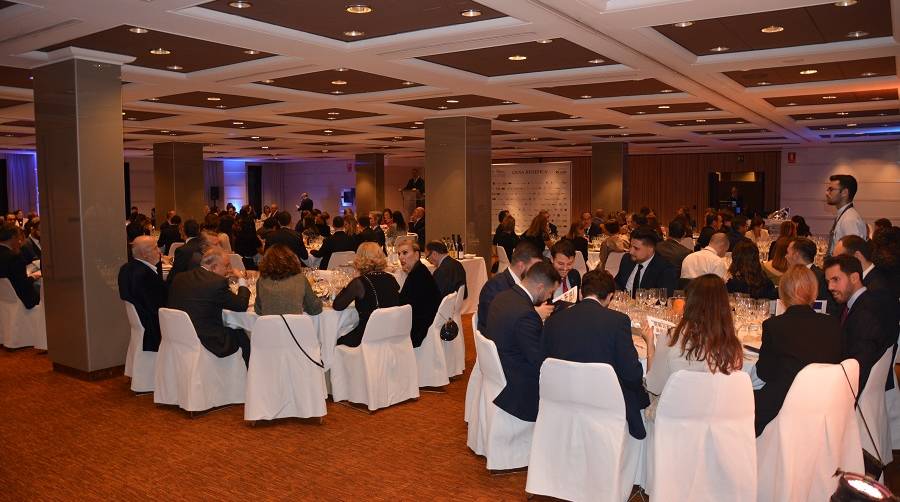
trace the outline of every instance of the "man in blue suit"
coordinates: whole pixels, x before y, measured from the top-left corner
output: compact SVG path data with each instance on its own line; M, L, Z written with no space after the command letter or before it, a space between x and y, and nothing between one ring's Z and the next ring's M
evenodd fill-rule
M514 286L521 283L521 278L533 264L540 262L543 258L539 250L532 244L528 242L521 242L515 248L508 268L502 273L494 275L481 289L477 312L478 318L477 329L485 336L489 310L492 301L500 292L510 289Z

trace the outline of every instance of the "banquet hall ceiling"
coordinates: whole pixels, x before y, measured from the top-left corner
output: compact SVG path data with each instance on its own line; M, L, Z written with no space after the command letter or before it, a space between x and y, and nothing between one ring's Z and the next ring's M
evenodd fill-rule
M384 152L397 157L422 157L425 119L463 114L492 119L494 158L587 155L593 142L629 142L632 153L741 150L900 139L897 65L900 0L548 0L66 0L19 0L0 3L0 149L19 151L35 148L31 70L48 59L48 52L70 46L134 57L121 71L126 156L151 156L153 143L184 135L183 141L203 142L207 158L277 159L346 158L358 153Z

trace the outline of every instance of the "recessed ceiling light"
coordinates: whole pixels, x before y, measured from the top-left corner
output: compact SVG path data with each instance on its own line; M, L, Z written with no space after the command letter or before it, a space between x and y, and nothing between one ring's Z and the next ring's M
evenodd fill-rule
M414 125L412 125L411 124L410 129L418 129L418 126Z
M251 136L251 139L258 140L260 139L260 136Z
M475 9L467 9L460 12L460 15L464 17L477 17L482 15L482 11Z
M842 0L835 2L834 5L840 7L846 7L854 5L857 3L857 0Z
M164 48L154 48L156 49L151 49L149 52L154 55L167 55L171 54L171 51Z
M641 115L646 114L646 112L644 111L637 111L636 114Z
M714 111L717 109L714 107L707 107L706 106L705 111Z
M859 124L853 123L849 123L848 122L847 127L855 127Z
M670 106L668 105L660 105L656 107L659 109L670 109Z
M861 38L869 35L869 33L864 31L852 31L847 34L848 39L849 38Z
M629 136L629 133L621 133L620 136Z
M244 122L237 121L233 121L232 124L235 125L244 125Z
M345 10L350 13L359 14L367 14L372 12L374 10L369 5L361 4L353 4L347 6Z
M703 123L706 122L706 119L696 119L695 122L699 123Z
M800 71L801 76L802 75L810 75L818 73L818 70L814 69L807 69Z
M436 107L441 110L445 110L449 108L448 107L443 105Z
M263 146L260 148L264 149L268 149L271 147L267 146Z
M415 121L414 124L418 125L422 125L425 123L421 121Z
M840 116L844 116L849 115L849 112L837 112L836 114Z
M877 96L872 98L869 100L878 101L882 100L885 98Z
M327 149L323 149L319 151L322 153L328 153L331 151Z
M529 140L532 141L537 141L540 139L536 137L530 137Z
M784 31L784 27L780 26L772 25L765 27L760 30L761 32L769 34L776 33Z
M221 109L225 109L228 107L225 105L216 105L216 108Z
M327 117L327 120L337 120L337 117Z
M679 22L674 24L675 27L684 28L692 26L694 23L691 21L682 21L684 22Z
M759 86L764 86L771 85L771 83L766 81L760 81L755 84Z
M521 55L513 55L508 57L508 59L512 61L522 61L527 59L527 56Z
M543 39L535 41L540 44L546 44L551 43L554 41L551 39Z
M593 97L590 95L582 95L581 94L580 99L589 99Z
M221 98L219 97L207 97L206 100L209 101L221 101Z
M229 6L235 8L242 9L249 8L253 5L248 1L243 0L239 0L237 1L233 1L229 3Z
M343 91L338 90L334 90L329 93L333 94L338 95L340 94L343 94Z
M171 132L168 130L160 130L160 132L166 134Z
M166 67L169 70L177 71L178 70L182 70L183 68L182 66L176 65L170 65Z
M243 51L243 52L248 55L256 55L260 53L260 51L252 49L247 49Z
M132 121L137 120L136 117L126 117L126 120Z
M333 130L327 129L322 131L327 134L333 133Z
M447 102L446 103L454 104L459 103L459 100L453 99L449 99L445 101Z
M671 89L663 89L659 91L661 92L659 93L671 93L675 91Z
M513 102L511 101L505 100L501 102L503 103L502 104L506 105L513 104Z
M406 81L402 82L402 85L406 86L410 86L415 85L415 83L410 81Z
M148 31L146 28L138 27L133 27L128 30L131 32L137 34L144 34L148 33L149 29Z
M881 116L885 116L888 114L884 112L881 112L876 115Z
M794 102L790 102L786 104L788 105L786 106L795 106L798 104Z
M826 96L822 96L822 99L828 100L837 99L837 96L831 95L824 95Z
M358 30L351 30L347 31L342 32L345 36L352 37L357 37L361 36L365 34L365 32Z
M330 84L337 85L347 85L347 81L343 80L334 80L330 82L332 83Z
M871 72L865 72L859 75L862 77L871 77L879 75L877 74L879 73Z
M336 111L330 111L332 112L327 112L327 115L338 115L341 113Z
M743 124L746 122L742 121L737 121L736 124Z
M510 120L513 122L519 122L520 120L521 119L513 118Z
M710 49L708 49L712 52L721 52L728 51L729 49L729 47L721 46L717 46Z
M604 62L604 60L599 58L595 58L597 59L588 60L588 63L593 64L600 64Z

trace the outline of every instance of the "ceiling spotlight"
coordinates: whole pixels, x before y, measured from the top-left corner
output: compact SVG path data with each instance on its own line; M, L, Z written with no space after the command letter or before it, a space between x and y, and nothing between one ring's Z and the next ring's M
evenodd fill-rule
M532 137L528 139L531 141L537 141L540 139L536 137Z
M270 84L274 83L274 80L272 79L265 79L259 82L266 84Z
M660 105L656 107L659 109L670 109L670 106L668 105Z
M527 56L521 55L513 55L508 57L508 59L512 61L522 61L527 59Z
M684 28L689 27L693 25L693 21L682 21L684 22L679 22L674 24L674 26L680 28Z
M875 97L870 98L870 100L877 101L883 100L885 98L877 96Z
M448 107L443 105L436 107L440 110L444 110L448 109Z
M830 100L837 99L837 96L831 95L824 95L826 96L822 96L821 99Z
M482 11L475 9L467 9L460 12L460 15L464 17L477 17L482 15Z
M337 120L337 117L327 117L327 120Z
M736 124L743 124L746 122L742 121L737 121Z
M548 44L553 42L553 40L551 39L543 39L535 41L540 44Z
M251 136L251 139L255 140L259 140L260 138L260 136Z
M261 146L262 149L268 149L271 147L267 146Z
M260 53L260 51L252 49L247 49L243 51L243 52L248 55L256 55Z
M759 86L764 86L771 85L771 83L766 81L760 81L755 84Z
M329 134L330 134L334 132L333 130L327 129L322 131L324 132L322 133Z
M769 34L774 33L776 33L784 31L784 28L781 26L771 25L761 29L761 32Z
M178 65L170 65L166 67L169 70L177 71L178 70L183 70L183 67Z
M126 117L126 120L132 121L137 120L135 117Z
M718 110L714 107L707 107L706 106L705 111L713 111Z
M225 105L216 105L215 109L216 108L221 109L225 109L228 107Z
M415 83L410 81L406 81L402 82L402 85L406 86L410 86L415 85Z
M340 115L340 112L334 111L330 111L332 112L327 112L327 115L331 116Z
M331 151L327 149L323 149L319 151L322 153L328 153Z
M357 14L367 14L373 12L372 7L362 4L353 4L347 6L345 10L350 13Z
M159 101L159 98L153 97L152 98L148 98L148 101L152 101L154 102Z
M712 52L721 52L728 51L729 49L729 47L721 46L717 46L710 49L708 49Z
M138 27L131 27L133 28L129 28L129 31L136 34L144 34L148 33L149 30L145 29L147 28Z
M589 99L593 97L590 95L582 95L581 94L580 99Z
M151 49L149 52L154 55L167 55L171 54L171 51L164 48L154 48L156 49Z
M234 8L241 9L249 8L253 5L248 1L243 0L239 0L237 1L233 1L229 3L229 6Z
M810 75L818 73L818 70L814 69L807 69L800 71L801 76L802 75Z
M588 63L593 64L600 64L604 62L604 60L599 58L594 58L596 59L588 60Z
M510 120L513 122L519 122L520 120L521 119L513 118Z
M459 103L459 100L453 99L449 99L445 101L447 102L445 103L454 104Z
M798 104L794 102L790 102L786 104L788 105L786 106L795 106Z
M244 125L244 122L237 121L233 121L232 124L235 125Z
M330 84L337 85L347 85L347 81L343 80L334 80L330 82L332 83Z
M338 90L334 90L329 92L332 94L337 95L343 94L343 91Z
M207 97L206 100L208 101L212 101L216 102L217 101L221 101L221 98L219 97Z
M857 0L842 0L835 2L834 5L840 7L846 7L854 5L857 3Z
M345 36L352 37L357 37L361 36L365 34L365 32L358 30L351 30L347 31L342 32Z
M859 75L862 77L871 77L879 75L877 74L879 73L871 72L865 72Z
M501 104L507 105L512 104L514 103L512 101L504 100Z
M168 130L160 130L160 133L166 134L171 132Z
M699 123L703 123L706 122L706 119L696 119L695 122Z
M646 112L644 111L637 111L636 114L641 115L646 114Z
M671 93L675 91L671 89L670 89L663 89L659 92L662 93Z
M849 123L848 122L847 127L855 127L859 124L853 123Z
M849 115L849 112L837 112L836 114L840 116L844 116Z
M869 35L869 33L864 31L852 31L847 34L848 39L849 38L860 38L865 37Z

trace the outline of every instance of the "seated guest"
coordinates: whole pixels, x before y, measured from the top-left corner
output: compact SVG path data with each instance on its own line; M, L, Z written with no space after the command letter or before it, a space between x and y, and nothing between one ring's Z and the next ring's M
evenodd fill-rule
M681 244L680 240L684 238L686 234L686 230L683 220L676 218L669 223L668 228L668 237L656 245L656 252L674 266L676 271L676 276L681 277L681 273L684 259L691 253L690 249Z
M768 423L776 417L795 377L806 365L815 363L838 364L842 361L841 326L836 317L815 312L812 307L818 293L818 282L815 274L802 265L792 265L783 276L779 289L779 296L787 310L781 315L772 317L762 322L762 342L755 370L756 374L766 385L754 392L756 407L756 436L760 435Z
M202 254L200 267L180 273L169 288L168 307L186 312L189 316L201 343L208 351L221 358L234 354L240 347L245 364L249 365L250 349L250 341L244 330L225 327L223 323L222 310L229 310L243 312L248 309L250 293L242 271L231 269L227 252L217 247L211 247ZM229 287L228 276L238 277L239 288L237 293L232 293Z
M551 263L559 275L561 279L559 287L553 293L551 299L560 296L572 288L581 286L581 274L573 268L575 260L575 255L576 251L572 241L566 239L562 239L552 246L550 250L551 256Z
M421 257L416 238L404 236L398 240L396 247L399 260L402 269L407 275L399 294L400 305L412 305L412 324L410 333L413 347L419 347L426 336L429 328L437 313L442 297L434 278L429 270L421 261Z
M897 298L900 297L900 227L889 227L891 228L882 229L874 233L871 241L872 249L872 263L887 277L893 297Z
M40 229L40 217L35 217L28 220L28 222L25 226L29 229L25 231L26 238L21 248L21 254L26 263L29 264L36 260L41 260Z
M694 250L698 251L709 245L710 240L713 234L719 232L722 226L722 221L721 216L717 213L707 213L705 216L705 226L700 231Z
M259 265L260 275L256 285L256 297L254 307L255 313L259 315L274 315L297 314L319 315L322 310L322 302L315 294L310 283L302 271L301 265L295 254L286 246L278 244L271 247L266 251Z
M498 225L495 230L494 235L495 235L501 231L501 228L504 221L507 215L508 216L509 215L509 211L504 209L505 210L501 210L498 214Z
M621 252L626 252L630 246L627 236L620 231L625 227L621 227L619 223L615 221L609 221L603 226L610 234L601 244L599 252L599 263L596 268L604 269L610 253Z
M860 367L859 394L862 393L872 368L885 352L897 342L896 306L887 312L882 312L881 303L875 294L867 290L862 281L862 268L859 260L846 254L827 258L824 264L825 274L829 290L842 309L839 317L842 328L843 351L842 359L853 358L859 362Z
M399 292L400 288L394 276L384 271L387 263L385 257L377 243L365 242L358 247L353 265L359 275L351 281L336 297L333 303L334 310L341 311L347 308L354 300L359 316L359 323L351 332L338 338L337 344L354 347L360 344L368 321L375 309L400 306Z
M588 239L584 236L586 235L583 230L581 221L576 220L571 224L568 233L561 240L566 240L572 243L576 251L581 253L585 264L588 262Z
M637 439L643 439L646 434L640 410L649 406L649 398L643 386L643 370L632 340L631 322L627 315L608 308L616 289L613 277L606 270L594 270L583 275L581 292L584 299L573 306L557 313L547 319L543 331L545 357L585 363L605 363L611 365L616 374L621 386L626 408L626 417L630 434Z
M233 250L237 254L242 257L243 264L247 270L254 270L257 268L255 256L262 253L263 248L263 244L256 232L254 220L246 216L237 218Z
M363 215L359 217L358 221L359 227L359 232L356 236L356 241L357 245L367 242L374 242L382 247L382 252L385 252L385 244L386 240L384 232L378 227L373 228L372 225L370 216Z
M492 244L499 247L502 247L506 253L508 260L512 255L513 251L520 241L519 237L515 232L516 220L511 215L507 214L503 221L498 227L497 231L493 237Z
M515 249L510 257L510 265L504 272L495 275L485 283L480 292L477 313L478 319L477 328L483 335L486 328L490 305L497 294L521 283L521 278L531 266L543 260L542 254L529 242L520 242Z
M740 371L743 365L743 352L741 344L735 333L729 299L723 280L713 273L694 278L687 287L684 311L681 321L654 344L652 331L649 326L644 328L642 335L647 343L647 364L646 387L651 396L651 403L647 418L652 419L659 398L669 377L679 370L729 374L734 371Z
M754 243L762 241L769 241L769 233L765 226L765 220L758 216L756 216L751 220L750 229L743 235Z
M729 239L727 235L722 233L716 233L711 237L709 245L699 251L691 253L685 258L682 264L681 279L693 279L702 275L709 274L714 274L725 280L726 268L724 257L728 251Z
M590 240L602 234L603 232L603 223L602 219L598 222L595 221L590 212L584 212L581 216L581 226L582 234L586 239Z
M157 246L163 249L163 254L168 254L171 244L177 242L185 242L185 240L181 234L181 225L182 221L181 217L174 213L164 224L165 226L161 228L159 238L157 242Z
M204 241L200 235L200 226L196 220L190 219L185 222L183 228L186 239L184 244L175 250L174 255L173 265L168 275L166 280L169 285L173 284L174 279L177 274L200 266L200 262L204 247Z
M876 267L872 261L873 257L871 241L867 241L856 235L848 235L841 238L837 243L834 250L834 255L839 255L844 254L852 256L859 260L863 271L862 276L862 280L865 287L870 291L880 291L886 293L891 296L889 280L879 267Z
M7 221L0 224L0 279L8 279L21 302L27 309L31 309L40 303L39 290L36 281L40 276L40 271L36 272L30 276L26 272L26 262L21 255L20 251L24 238L23 231L13 222Z
M794 225L795 235L799 237L811 237L811 230L809 226L805 221L804 217L800 215L796 215L791 218L791 221Z
M748 220L745 216L739 215L733 218L731 227L728 233L729 245L728 251L731 251L736 243L745 240L750 240L745 235L749 230L749 225Z
M340 216L336 216L333 220L335 231L331 236L325 238L320 249L311 251L312 255L317 257L321 257L320 269L327 270L331 255L336 252L349 251L356 251L357 247L355 239L345 233L345 222L344 218Z
M446 245L439 241L431 241L426 246L426 260L436 268L433 274L435 282L436 282L442 299L452 293L457 292L459 288L466 285L466 273L464 267L459 261L448 256L448 251ZM467 298L468 291L464 289L464 297Z
M789 240L785 257L788 266L796 265L800 265L804 266L812 271L816 277L818 282L818 289L817 300L827 300L827 313L837 315L839 312L837 305L829 293L825 279L824 272L813 263L817 252L816 244L808 238L799 237L795 237Z
M493 401L500 409L521 420L532 422L536 421L539 401L539 376L544 357L544 347L542 337L542 321L534 307L545 302L559 285L560 277L552 265L542 262L534 265L526 272L521 284L499 293L493 300L487 321L487 329L484 335L495 343L507 384Z
M166 306L166 298L167 294L166 285L160 274L159 265L161 257L160 252L153 238L149 236L138 236L132 244L132 258L121 267L118 274L119 297L123 300L129 302L133 305L144 329L142 350L157 352L161 339L158 312L159 308Z
M730 277L725 285L729 293L744 293L755 299L767 299L772 300L777 299L778 295L774 284L765 274L760 263L758 247L751 242L742 241L737 244L732 253L732 261L728 271Z
M420 248L424 247L426 240L426 230L425 209L422 207L416 207L410 217L409 220L408 232L417 234Z
M279 244L285 245L289 248L297 255L299 260L304 260L308 258L308 253L303 242L302 236L294 230L290 228L291 218L291 214L286 211L281 211L275 217L280 227L268 235L266 239L266 248Z
M138 214L126 227L126 231L128 242L131 243L136 237L143 235L151 235L153 227L152 228L152 223L146 215Z
M392 222L386 235L387 239L395 239L398 237L405 236L408 232L408 228L403 214L399 211L393 211L391 218Z
M533 218L531 224L521 236L520 240L532 243L539 251L543 255L550 237L549 223L545 216L541 212Z
M789 265L786 258L788 247L791 237L780 237L773 243L774 247L774 252L770 253L769 259L762 264L763 270L773 283L777 286L783 273L786 271Z
M331 215L327 212L319 212L315 217L315 224L318 229L318 234L324 237L327 237L331 235L331 228L328 223Z
M278 223L274 217L270 216L264 220L262 226L257 230L257 234L264 242L268 236L278 228Z
M674 267L662 257L656 255L655 248L658 241L658 233L648 226L642 226L632 231L631 235L629 252L623 256L616 278L617 287L621 290L627 291L634 299L638 289L653 288L666 288L669 296L676 289L677 281Z
M779 234L778 238L786 237L790 238L800 236L797 227L793 221L783 221L779 228ZM773 239L770 244L767 256L768 260L772 260L776 250L778 239Z

